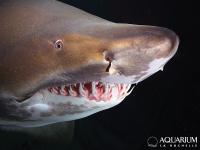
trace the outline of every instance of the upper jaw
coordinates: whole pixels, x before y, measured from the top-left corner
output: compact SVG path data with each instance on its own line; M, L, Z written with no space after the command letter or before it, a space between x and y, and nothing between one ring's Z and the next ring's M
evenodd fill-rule
M71 84L78 83L86 81L99 81L111 83L121 83L132 84L137 83L143 80L154 73L162 69L165 64L173 57L176 52L179 43L179 39L176 34L169 30L164 28L144 26L124 25L117 26L112 30L108 30L107 34L116 34L115 39L104 37L100 32L94 36L103 38L105 40L109 39L110 44L107 45L106 50L100 54L105 58L107 57L111 60L111 65L108 72L105 71L109 62L99 62L92 64L87 64L84 66L81 65L78 69L70 72L66 72L52 76L52 80L48 81L42 86L38 87L32 94L40 89L46 88L50 86L65 84Z

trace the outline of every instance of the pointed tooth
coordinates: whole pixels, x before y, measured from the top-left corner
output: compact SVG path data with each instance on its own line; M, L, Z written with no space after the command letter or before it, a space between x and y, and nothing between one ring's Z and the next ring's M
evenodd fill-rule
M72 86L71 84L69 87L69 88L71 92L73 91Z
M54 87L53 86L52 91L54 94L58 94L58 91L56 87Z
M103 93L101 94L105 93L105 87L106 89L105 85L106 87L105 83L102 82Z
M83 97L85 95L85 91L84 91L82 83L80 83L79 88L79 92Z
M132 92L135 86L135 84L128 93L127 91L124 95L123 94L120 98L120 102L122 100Z
M122 84L122 90L120 94L121 94L125 93L126 89L126 85L124 84Z
M127 87L128 90L131 86L131 84L128 84Z
M120 92L120 84L118 84L116 85L118 93Z
M112 91L112 85L109 85L109 93L113 92Z
M95 95L96 95L96 82L92 82L92 94Z
M67 92L68 92L67 87L68 86L63 86L63 90Z
M120 97L120 101L121 101L128 95L126 94L125 94Z
M123 84L120 83L118 86L118 87L120 94L123 89Z
M105 85L105 94L107 94L109 89L107 82Z
M127 93L128 89L129 91L128 85L125 85L124 88L124 93Z
M66 96L67 95L67 91L65 90L65 86L61 86L60 94Z
M110 85L111 89L114 85L112 82Z
M70 84L69 89L69 93L72 97L73 96L73 92L74 92Z
M133 85L133 87L129 90L127 91L126 96L127 96L132 92L135 87L135 85Z
M113 86L112 89L112 95L113 97L117 97L118 95L118 90L117 86Z
M125 91L123 92L127 93L129 90L131 86L131 84L126 84L125 87Z

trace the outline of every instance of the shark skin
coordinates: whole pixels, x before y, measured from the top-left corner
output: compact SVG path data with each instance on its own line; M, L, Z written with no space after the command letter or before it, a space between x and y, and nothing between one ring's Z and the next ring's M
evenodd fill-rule
M9 0L0 2L0 16L1 20L0 27L0 125L26 127L34 127L52 124L58 122L70 121L86 117L95 113L112 107L120 103L126 96L130 94L135 84L140 82L163 68L166 63L173 57L177 50L179 42L178 36L172 31L165 28L153 26L116 23L97 17L81 10L55 0L31 0L27 1L23 0Z

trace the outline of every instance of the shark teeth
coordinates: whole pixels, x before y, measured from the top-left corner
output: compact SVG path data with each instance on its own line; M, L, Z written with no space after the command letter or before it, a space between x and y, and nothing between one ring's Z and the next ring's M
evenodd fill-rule
M65 86L61 86L61 90L59 91L61 95L67 96L68 94L67 87Z
M103 101L108 101L114 98L119 99L130 94L132 92L133 88L130 91L131 85L132 84L117 84L109 83L99 82L93 81L95 82L76 83L78 84L68 85L67 86L65 85L56 87L52 87L48 88L48 91L53 94L64 96L83 97L87 98L88 100Z

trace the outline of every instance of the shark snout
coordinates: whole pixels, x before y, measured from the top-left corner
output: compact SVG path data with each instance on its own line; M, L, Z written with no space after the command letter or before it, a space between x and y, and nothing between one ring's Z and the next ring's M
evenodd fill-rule
M111 63L109 70L111 76L120 77L122 78L117 78L124 82L128 82L134 83L139 82L144 79L156 72L163 69L164 65L172 58L176 51L179 43L179 39L176 34L172 31L168 29L159 27L147 26L129 26L124 29L120 28L122 32L120 36L120 31L110 45L109 50L105 52L105 56Z
M150 56L156 59L163 58L167 58L171 56L172 55L174 55L177 49L177 47L179 43L179 39L177 35L172 31L166 28L158 27L147 27L147 31L145 31L144 36L138 39L138 47L140 47L140 50L144 51L146 56L147 55ZM141 45L143 46L140 46Z

